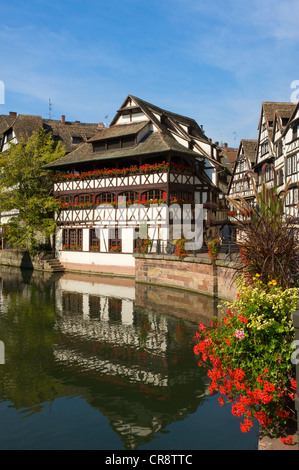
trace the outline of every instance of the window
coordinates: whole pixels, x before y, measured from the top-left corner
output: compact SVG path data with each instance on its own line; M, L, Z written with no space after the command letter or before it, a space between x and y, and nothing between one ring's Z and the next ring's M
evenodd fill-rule
M119 197L124 197L126 198L126 202L130 201L133 202L136 200L139 200L139 194L137 192L127 191L129 192L125 192L119 195Z
M96 152L101 152L107 150L116 150L122 148L127 148L132 147L136 145L136 137L135 135L131 135L129 136L125 136L107 140L96 142L93 145L93 151Z
M280 157L283 153L283 148L282 141L280 141L277 146L277 157Z
M292 158L292 172L293 174L296 173L297 169L297 155L293 155Z
M71 203L71 197L69 196L61 196L60 199L61 204L67 204Z
M89 251L100 251L100 243L99 234L98 230L94 229L90 229L90 240Z
M102 193L98 196L97 200L98 204L110 203L115 201L115 194L113 193Z
M92 196L89 194L82 194L78 196L78 203L81 204L87 204L92 202Z
M108 141L107 142L107 149L112 150L119 149L120 147L120 140L119 138L117 139L112 139Z
M270 143L266 142L262 144L261 147L261 155L263 156L269 152L269 144Z
M284 175L283 169L280 169L278 173L278 184L280 187L283 183Z
M82 137L78 137L74 136L72 138L72 143L77 144L83 142L83 138Z
M6 142L8 142L12 140L13 138L13 130L11 129L9 129L6 135L7 139L6 137Z
M97 142L93 144L93 151L96 152L102 152L106 150L106 142L104 141L99 141L101 142Z
M287 157L286 166L286 172L287 176L289 176L296 173L297 171L297 154Z
M290 189L286 197L285 204L286 206L297 205L298 201L298 188L292 188L294 189Z
M184 192L176 191L177 192L172 192L170 195L170 199L174 198L186 200L189 200L193 198L193 196L192 194L188 192Z
M63 229L62 240L62 250L81 251L82 249L82 229Z
M121 252L122 248L121 234L121 230L117 228L113 228L109 229L109 252Z
M298 127L299 127L296 123L295 127L294 125L292 129L293 131L293 140L297 139L298 135Z
M164 190L153 189L153 190L146 191L142 196L143 200L148 201L148 200L159 199L165 199L166 197L166 192L162 191Z
M122 148L126 148L134 146L136 143L136 141L135 136L130 136L126 137L123 137L121 140L121 146Z

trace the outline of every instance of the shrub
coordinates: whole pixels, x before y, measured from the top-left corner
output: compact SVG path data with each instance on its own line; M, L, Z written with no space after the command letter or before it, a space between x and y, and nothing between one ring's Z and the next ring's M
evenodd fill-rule
M174 242L176 246L175 251L175 257L176 255L179 259L183 259L186 257L190 254L190 251L186 250L185 247L186 239L179 239Z
M209 257L213 260L216 260L218 255L220 244L220 240L218 239L213 239L207 243L208 249L208 253Z
M219 401L221 405L227 400L231 403L233 415L245 418L241 425L241 432L249 432L255 418L264 430L273 436L282 434L286 424L291 419L295 419L294 406L294 399L296 388L295 371L291 361L292 345L294 338L294 328L292 322L292 314L296 308L299 289L294 288L286 289L278 285L277 280L271 280L266 285L261 281L261 277L257 272L256 276L238 279L238 296L235 301L226 303L227 310L222 319L213 321L210 328L199 324L199 330L196 334L197 343L194 348L195 355L199 355L199 365L208 367L208 375L211 380L210 393L220 392Z

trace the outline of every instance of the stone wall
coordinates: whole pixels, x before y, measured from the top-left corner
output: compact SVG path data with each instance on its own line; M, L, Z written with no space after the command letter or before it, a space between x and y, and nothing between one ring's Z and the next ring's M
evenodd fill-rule
M209 258L202 258L190 257L180 260L174 256L148 255L135 255L135 276L136 282L144 283L175 288L219 298L231 300L235 298L237 293L234 283L235 265L232 263L224 261L216 261L214 264Z
M34 256L27 251L26 250L22 251L16 250L10 249L12 250L0 250L0 264L7 266L11 266L16 267L27 269L48 270L46 266L46 260L41 259L38 255Z

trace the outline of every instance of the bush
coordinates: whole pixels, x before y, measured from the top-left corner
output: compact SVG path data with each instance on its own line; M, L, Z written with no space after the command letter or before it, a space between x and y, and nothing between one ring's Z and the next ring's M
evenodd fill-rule
M296 308L299 289L294 288L285 289L278 285L277 280L271 280L266 285L261 281L261 277L258 273L252 277L240 277L237 282L238 286L238 295L235 301L226 303L227 310L226 314L220 321L216 320L212 322L211 327L207 328L201 324L196 335L197 343L194 348L195 354L200 356L199 365L208 367L208 375L211 379L210 393L220 392L221 396L219 400L221 406L227 399L232 405L232 413L236 416L245 418L240 427L243 432L249 432L255 418L264 430L272 436L276 436L283 433L286 424L291 419L295 419L294 406L294 398L296 390L295 372L291 361L292 345L294 338L294 328L292 322L292 314Z

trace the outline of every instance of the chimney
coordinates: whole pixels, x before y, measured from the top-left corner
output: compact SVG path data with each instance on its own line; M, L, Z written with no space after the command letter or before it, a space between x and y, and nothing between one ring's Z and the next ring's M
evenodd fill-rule
M65 115L62 115L61 118L61 123L64 124L65 124Z
M13 117L17 117L17 113L15 112L11 112L10 110L9 115L9 116Z

